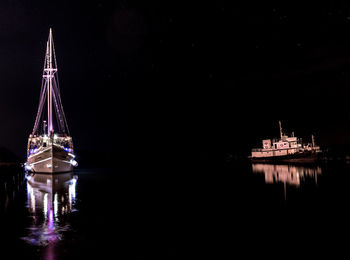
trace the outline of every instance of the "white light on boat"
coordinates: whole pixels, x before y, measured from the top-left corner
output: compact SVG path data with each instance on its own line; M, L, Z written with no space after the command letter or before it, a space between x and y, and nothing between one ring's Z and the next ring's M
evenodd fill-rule
M29 164L25 164L25 170L30 171L32 170L33 166Z
M78 165L77 160L76 162L73 158L72 160L71 158L70 163L72 166L77 166Z
M48 167L46 168L51 168L53 166L50 164L45 165Z

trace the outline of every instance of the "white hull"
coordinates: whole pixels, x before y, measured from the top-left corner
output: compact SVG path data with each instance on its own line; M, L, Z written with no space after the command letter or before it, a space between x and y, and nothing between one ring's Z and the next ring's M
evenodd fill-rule
M29 156L27 161L27 165L30 166L30 171L40 173L54 173L69 172L73 171L73 167L71 161L73 158L71 154L67 152L62 148L58 146L54 145L50 145L44 148L40 151L35 154Z

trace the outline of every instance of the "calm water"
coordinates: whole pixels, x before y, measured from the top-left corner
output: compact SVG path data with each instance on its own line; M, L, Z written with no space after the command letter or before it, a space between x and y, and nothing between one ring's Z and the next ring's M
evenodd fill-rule
M117 258L126 259L164 258L175 259L176 252L175 239L172 235L178 227L176 220L178 211L174 212L176 207L176 195L165 180L163 183L164 187L159 186L157 182L162 180L145 173L125 176L116 170L110 169L100 169L78 170L73 173L52 175L40 174L26 176L21 169L12 169L2 168L0 194L1 230L0 259L18 259L24 257L28 259L74 259L82 257L90 259L100 258L105 259Z
M75 259L79 258L96 259L192 259L210 257L235 257L242 253L247 257L252 255L265 256L281 256L281 252L290 255L309 254L313 256L327 252L333 255L346 252L350 219L348 211L350 204L350 166L345 163L332 163L313 166L257 164L231 162L220 166L201 169L191 174L185 169L177 174L170 174L164 169L163 175L148 173L127 175L112 169L81 169L69 174L46 175L38 174L26 176L21 169L1 168L0 176L1 250L1 259Z

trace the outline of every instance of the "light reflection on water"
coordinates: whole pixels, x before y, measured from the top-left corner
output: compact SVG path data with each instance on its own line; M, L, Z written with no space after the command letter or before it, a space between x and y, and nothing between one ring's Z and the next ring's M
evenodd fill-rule
M315 180L315 183L317 183L317 177L323 173L321 167L307 167L295 165L285 165L263 164L252 164L253 173L264 174L265 178L265 182L270 184L275 183L282 183L290 185L299 187L306 178L310 178Z
M287 200L287 185L296 187L300 187L305 180L313 180L315 185L317 185L318 176L322 175L322 168L318 166L312 167L313 166L290 165L261 164L252 164L252 169L253 173L258 174L264 174L266 184L273 184L282 183L284 186L284 199Z
M27 229L27 235L21 238L31 245L40 246L51 246L62 240L65 232L70 230L70 225L66 220L66 216L75 210L76 194L76 187L77 177L72 173L57 174L53 175L47 174L35 174L27 176L27 207L30 214L31 222L30 226Z

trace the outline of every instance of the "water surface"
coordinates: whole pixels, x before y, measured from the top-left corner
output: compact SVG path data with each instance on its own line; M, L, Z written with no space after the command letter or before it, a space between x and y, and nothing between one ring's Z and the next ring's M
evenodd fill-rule
M230 162L214 168L197 167L198 172L184 168L182 173L163 170L162 174L141 172L136 174L125 174L114 169L80 169L72 173L51 175L39 174L27 175L19 168L1 168L0 190L1 238L2 259L79 259L83 257L87 259L188 259L208 257L237 257L243 252L247 257L256 254L263 256L278 256L281 250L293 254L319 254L326 250L335 253L341 252L348 237L340 238L348 232L350 220L348 210L350 203L350 165L338 162L319 165L255 164L244 162Z

